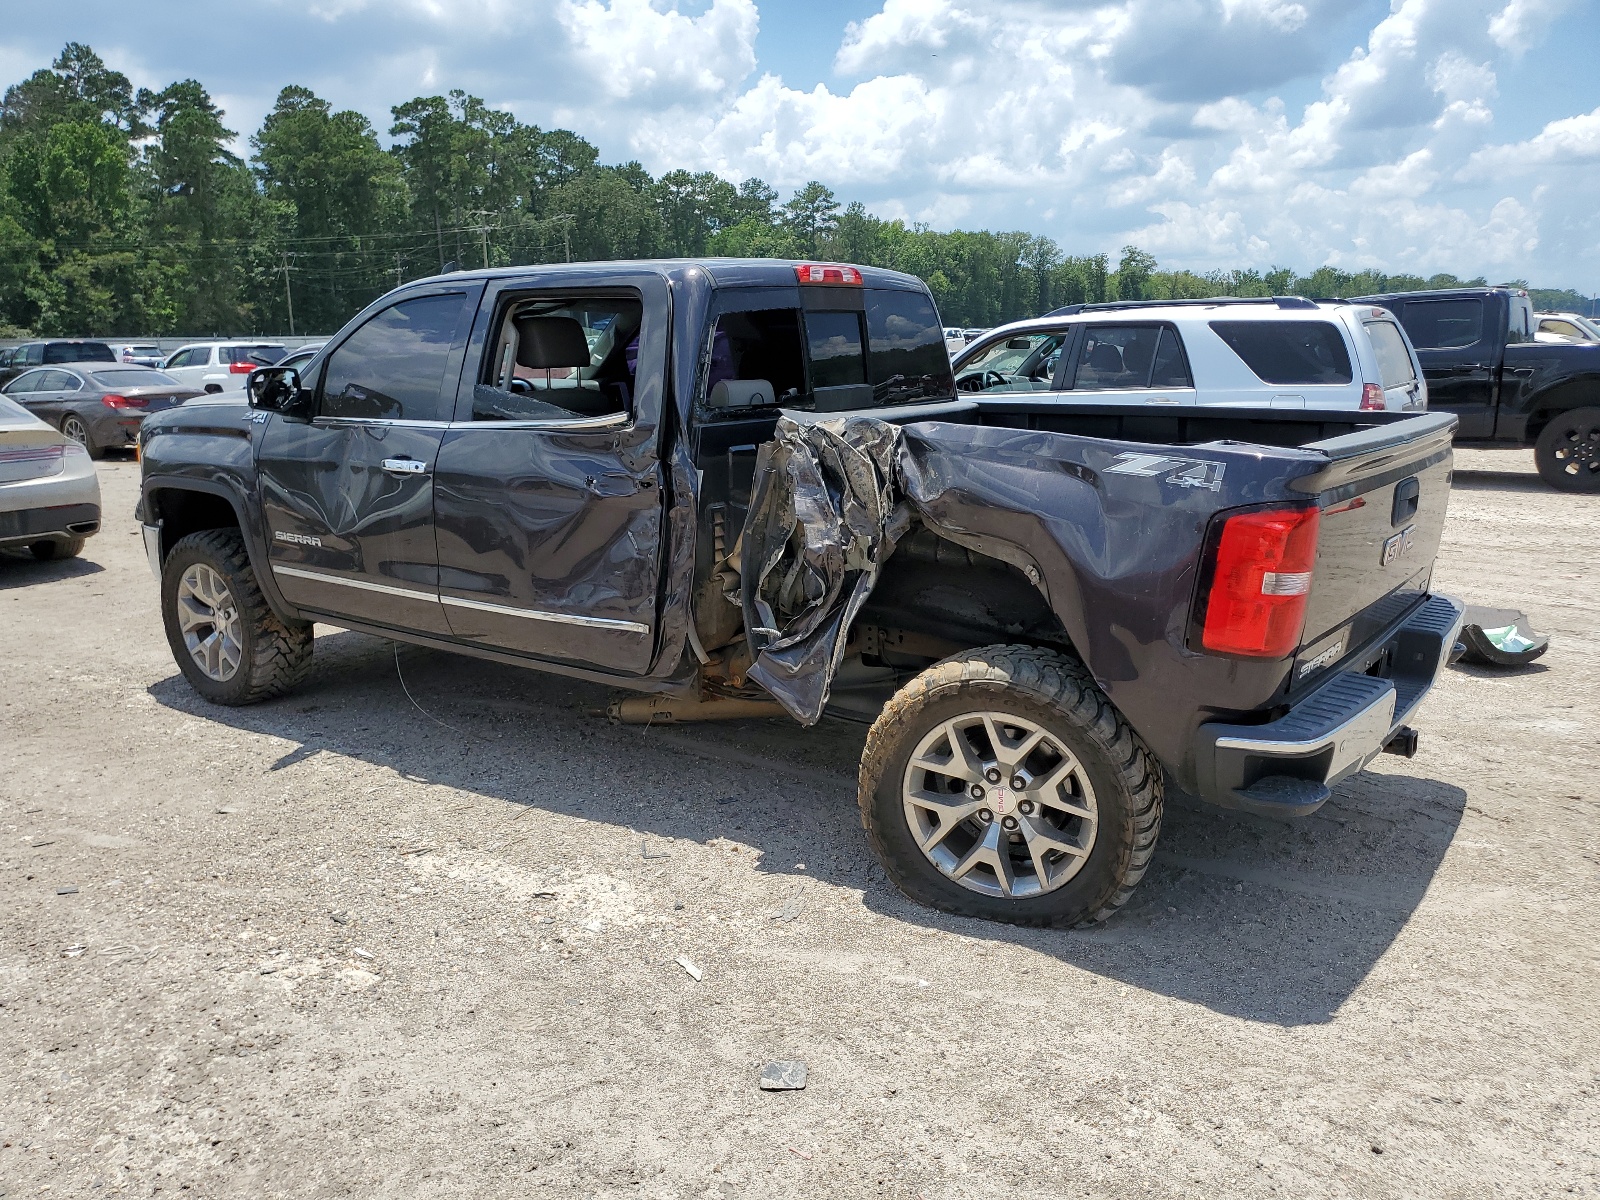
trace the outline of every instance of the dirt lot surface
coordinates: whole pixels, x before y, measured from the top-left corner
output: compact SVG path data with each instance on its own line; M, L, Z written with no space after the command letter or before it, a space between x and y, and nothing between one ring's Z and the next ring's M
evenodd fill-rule
M1475 602L1524 607L1558 640L1545 661L1517 673L1454 668L1422 709L1420 756L1381 759L1312 818L1280 824L1172 802L1155 868L1125 912L1093 932L1022 931L929 913L887 888L858 827L852 778L862 730L764 723L643 730L594 719L602 690L432 652L402 648L403 691L390 642L323 630L313 679L293 696L249 711L208 707L180 680L159 627L157 599L133 520L135 464L103 465L107 526L76 562L0 560L0 1193L62 1195L740 1197L1548 1196L1600 1194L1600 930L1596 930L1600 499L1547 491L1525 455L1462 453L1437 585ZM807 1063L805 1091L761 1092L759 1068L773 1058Z

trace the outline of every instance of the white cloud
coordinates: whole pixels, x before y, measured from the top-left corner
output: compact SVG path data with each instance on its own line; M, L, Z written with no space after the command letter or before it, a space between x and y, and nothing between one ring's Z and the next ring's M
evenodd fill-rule
M686 16L674 7L659 8L648 0L561 0L556 17L569 36L575 64L587 72L612 100L647 100L677 105L727 93L754 70L756 63L754 45L759 17L753 0L714 0L700 17Z
M1488 28L1489 35L1497 45L1507 50L1520 53L1528 49L1543 37L1549 27L1570 5L1569 0L1508 0L1504 8L1491 19Z
M1462 174L1465 178L1490 177L1504 173L1531 171L1540 168L1554 166L1600 164L1600 107L1592 112L1551 122L1535 137L1519 143L1486 147L1473 154Z

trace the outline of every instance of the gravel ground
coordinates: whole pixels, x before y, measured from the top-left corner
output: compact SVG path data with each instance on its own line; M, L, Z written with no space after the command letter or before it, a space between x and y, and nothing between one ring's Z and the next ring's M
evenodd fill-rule
M0 562L0 1194L694 1197L1283 1196L1518 1197L1600 1193L1600 1022L1597 1018L1596 569L1600 500L1547 491L1524 454L1462 453L1437 586L1474 602L1524 607L1557 641L1546 660L1516 673L1453 668L1423 708L1418 758L1383 758L1312 818L1282 824L1171 802L1156 865L1126 911L1093 932L1024 931L946 917L913 906L884 884L860 831L853 797L860 728L763 723L643 730L594 719L603 691L523 671L324 630L312 680L293 696L248 711L210 708L186 687L170 659L135 524L136 465L103 464L107 526L72 563ZM756 1077L773 1058L807 1063L805 1091L761 1092Z

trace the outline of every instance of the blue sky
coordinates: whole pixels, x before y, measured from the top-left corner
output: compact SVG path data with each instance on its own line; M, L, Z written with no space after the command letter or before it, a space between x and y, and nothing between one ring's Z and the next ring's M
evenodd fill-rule
M1053 236L1068 252L1110 251L1135 240L1169 266L1374 266L1393 272L1451 270L1600 292L1600 15L1593 0L727 0L146 0L132 22L125 4L94 0L51 6L12 2L0 29L0 81L11 82L46 62L67 39L84 41L145 87L193 76L208 87L247 136L285 83L300 82L387 130L390 104L460 86L541 126L568 125L598 143L606 160L637 158L654 171L709 168L736 180L755 173L786 190L815 177L879 213L949 227L1020 228Z

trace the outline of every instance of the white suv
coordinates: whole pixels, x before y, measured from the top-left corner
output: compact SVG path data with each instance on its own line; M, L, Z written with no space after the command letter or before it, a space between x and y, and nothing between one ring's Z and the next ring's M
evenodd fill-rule
M957 388L968 393L1050 393L1065 402L1116 403L1421 411L1428 398L1419 361L1402 327L1388 310L1367 305L1282 298L1128 302L1074 306L991 330L954 358Z
M181 347L166 359L163 371L189 386L198 387L213 393L240 387L256 367L274 364L285 355L285 347L281 344L242 340L194 343Z

